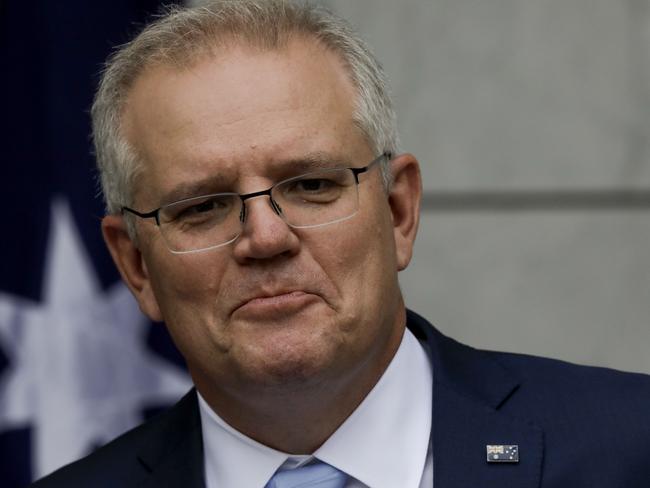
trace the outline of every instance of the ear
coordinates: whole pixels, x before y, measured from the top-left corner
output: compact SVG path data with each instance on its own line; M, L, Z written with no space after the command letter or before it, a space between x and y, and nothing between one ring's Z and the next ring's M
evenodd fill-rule
M402 154L393 158L391 165L393 180L389 195L389 203L391 210L398 271L401 271L407 267L411 259L419 222L420 205L422 190L421 177L418 160L411 154Z
M145 262L139 249L128 234L124 217L117 215L108 215L103 218L101 225L104 239L122 278L136 299L142 312L154 321L162 321L162 315L153 291Z

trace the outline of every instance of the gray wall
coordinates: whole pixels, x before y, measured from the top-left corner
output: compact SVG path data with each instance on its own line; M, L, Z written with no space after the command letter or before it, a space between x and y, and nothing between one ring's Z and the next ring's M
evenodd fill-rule
M408 305L428 317L445 333L476 346L556 357L572 361L650 373L650 204L626 205L625 192L650 189L650 1L644 0L322 0L352 22L373 45L392 81L404 149L417 155L423 167L427 199L414 261L400 277ZM477 200L477 193L489 192L487 205Z

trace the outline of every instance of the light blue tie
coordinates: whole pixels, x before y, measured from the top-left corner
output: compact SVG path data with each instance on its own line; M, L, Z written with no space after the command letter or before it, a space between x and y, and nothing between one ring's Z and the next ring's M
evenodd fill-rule
M319 461L298 468L280 471L276 472L265 486L265 488L343 488L347 479L347 475L330 465Z

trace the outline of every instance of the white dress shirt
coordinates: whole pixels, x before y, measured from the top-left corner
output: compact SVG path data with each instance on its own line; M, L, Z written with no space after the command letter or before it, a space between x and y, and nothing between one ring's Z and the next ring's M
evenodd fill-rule
M433 484L433 463L430 441L432 410L432 368L426 352L407 328L396 354L379 381L357 408L318 450L311 455L296 456L281 452L259 443L231 427L212 410L202 396L198 394L204 447L204 464L206 488L263 488L278 468L293 468L301 466L316 458L337 468L350 476L345 488L431 488Z

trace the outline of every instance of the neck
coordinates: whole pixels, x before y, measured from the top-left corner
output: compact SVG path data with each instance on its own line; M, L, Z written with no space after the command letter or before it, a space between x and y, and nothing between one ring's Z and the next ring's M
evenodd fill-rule
M253 391L225 391L194 376L195 384L210 407L226 422L241 433L271 448L291 454L310 454L317 450L343 423L361 403L379 380L395 355L400 344L404 330L404 326L397 329L388 346L377 359L369 360L343 379L317 381L305 385L282 388L257 389Z

